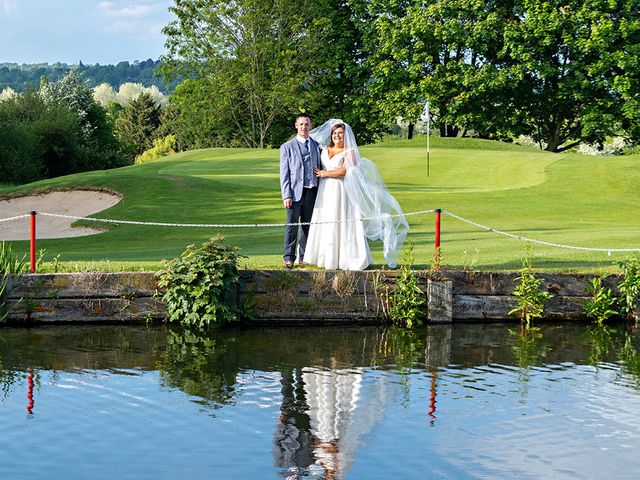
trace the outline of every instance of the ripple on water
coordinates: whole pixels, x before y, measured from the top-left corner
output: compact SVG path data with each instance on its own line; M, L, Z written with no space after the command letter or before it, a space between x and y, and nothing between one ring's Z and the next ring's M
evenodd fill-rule
M587 366L576 359L588 357L588 353L563 356L561 350L547 357L559 360L525 368L509 363L509 346L496 342L502 353L487 355L484 329L481 356L459 355L448 351L432 352L436 358L452 358L450 365L368 363L361 344L349 347L338 334L334 340L341 346L325 354L321 347L310 354L300 347L300 356L283 362L281 356L272 362L245 357L247 332L225 345L224 355L208 358L206 352L192 358L202 363L169 364L146 358L144 369L131 367L140 357L125 362L109 340L103 356L80 352L62 354L67 370L35 370L33 416L26 413L28 380L23 367L8 372L0 412L3 435L0 439L0 478L59 478L282 478L298 472L301 478L324 478L327 464L340 465L337 479L414 478L635 478L640 466L636 453L640 438L640 391L637 378L610 361ZM286 329L271 338L289 342ZM474 348L470 333L465 345ZM97 363L105 368L88 368Z

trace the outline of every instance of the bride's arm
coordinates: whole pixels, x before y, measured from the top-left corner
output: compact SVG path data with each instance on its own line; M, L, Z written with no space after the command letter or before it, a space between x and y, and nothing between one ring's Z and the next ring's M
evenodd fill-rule
M353 149L349 149L346 154L344 160L342 164L339 168L330 171L326 170L322 170L318 168L314 168L314 172L318 177L333 178L339 178L343 177L346 173L348 167L353 167L356 163L356 156L353 151Z
M322 170L318 168L314 168L314 172L318 177L325 178L339 178L344 176L346 172L346 166L343 164L338 168L334 170Z

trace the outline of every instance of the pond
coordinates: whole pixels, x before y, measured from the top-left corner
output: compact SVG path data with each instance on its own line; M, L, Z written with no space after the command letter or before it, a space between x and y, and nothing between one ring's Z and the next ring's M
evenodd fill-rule
M236 329L200 334L164 326L43 326L28 328L0 327L0 425L0 478L164 479L187 478L245 479L534 478L636 478L640 469L640 371L639 336L620 327L596 330L584 326L545 324L537 336L522 337L513 325L465 325L435 326L411 332L381 327L304 327Z

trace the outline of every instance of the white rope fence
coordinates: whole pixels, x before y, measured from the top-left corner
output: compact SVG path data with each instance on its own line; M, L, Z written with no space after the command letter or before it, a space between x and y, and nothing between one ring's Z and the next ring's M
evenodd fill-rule
M17 216L1 219L0 218L0 223L5 222L12 221L24 218L30 217L30 214L23 214Z
M137 225L152 226L175 227L212 228L266 228L281 227L303 225L319 224L348 223L359 221L365 221L377 219L376 217L372 217L337 221L308 222L282 223L263 223L241 224L202 224L180 223L147 222L123 220L103 219L68 215L37 212L38 215L76 220L82 220L115 224ZM388 215L388 218L417 215L436 212L432 209L430 210L425 210L403 214ZM22 217L13 217L17 219Z
M585 251L606 252L610 255L613 252L640 252L640 248L626 248L622 249L608 248L600 248L584 247L560 244L532 239L502 231L483 225L468 219L464 218L446 210L442 210L442 213L450 216L456 219L481 229L512 238L537 244L542 245L560 248Z
M337 221L286 223L260 223L238 224L210 224L149 222L126 220L106 219L68 215L40 212L36 212L37 215L74 220L79 220L113 224L149 226L192 228L269 228L301 225L341 223L372 220L377 218L366 218ZM536 244L553 247L583 251L606 252L610 255L613 252L640 252L640 248L603 248L585 247L548 242L529 238L496 229L478 223L455 214L446 210L441 210L442 213L451 217L480 229L511 238ZM436 208L402 214L406 217L437 212ZM0 219L0 223L30 217L30 213L7 218ZM389 215L389 218L403 216L399 214L395 215Z

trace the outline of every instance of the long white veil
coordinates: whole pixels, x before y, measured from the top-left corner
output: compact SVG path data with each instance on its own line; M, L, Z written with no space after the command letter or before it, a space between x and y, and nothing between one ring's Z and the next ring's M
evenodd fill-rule
M371 240L382 240L384 257L388 265L392 267L396 266L401 249L407 235L409 227L399 204L387 189L380 175L376 165L370 160L361 156L351 127L340 119L330 119L322 125L310 131L310 136L322 146L329 144L331 140L331 129L337 122L345 125L344 140L346 173L344 177L344 185L348 199L359 209L363 223L366 237Z

